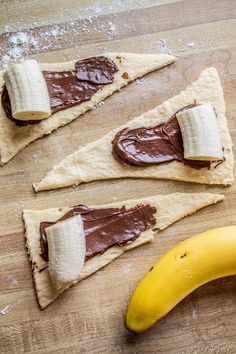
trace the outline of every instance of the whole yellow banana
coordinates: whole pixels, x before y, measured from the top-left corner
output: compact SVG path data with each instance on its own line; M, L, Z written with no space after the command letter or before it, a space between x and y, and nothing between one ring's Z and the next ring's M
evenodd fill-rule
M184 298L194 290L204 284L215 279L236 274L236 226L229 226L210 230L192 237L178 244L158 260L155 264L139 283L133 294L127 310L126 319L126 325L128 329L136 333L145 331L166 314Z

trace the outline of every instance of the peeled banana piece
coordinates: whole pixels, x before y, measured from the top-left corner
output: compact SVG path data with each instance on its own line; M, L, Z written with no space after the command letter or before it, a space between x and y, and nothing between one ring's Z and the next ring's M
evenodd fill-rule
M181 111L178 113L176 115L180 128L182 134L184 150L184 158L192 160L199 160L214 161L221 160L223 156L222 146L217 121L216 114L213 107L209 104L201 104L203 105L196 106L192 108Z
M49 272L51 280L55 288L59 289L68 284L73 284L78 278L83 267L85 260L86 249L85 236L82 219L80 215L77 215L48 227L46 230L48 244L49 260Z
M178 244L158 260L155 264L139 283L133 294L129 304L126 316L126 325L128 329L136 333L142 332L148 329L164 316L185 297L197 288L206 283L215 279L236 274L236 226L228 226L209 230L188 239Z
M10 99L12 112L12 116L16 119L25 121L32 120L41 120L50 116L51 112L50 100L46 82L39 66L36 60L27 60L21 63L15 64L5 70L3 76Z

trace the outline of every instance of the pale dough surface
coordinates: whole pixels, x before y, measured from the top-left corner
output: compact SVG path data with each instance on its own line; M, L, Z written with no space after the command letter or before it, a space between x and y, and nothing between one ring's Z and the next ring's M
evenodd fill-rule
M181 180L191 182L211 184L232 184L234 179L233 174L233 167L234 161L232 149L232 143L227 124L225 113L225 104L223 95L223 91L218 74L215 68L208 68L202 72L198 80L191 84L186 90L166 101L164 103L121 126L113 130L100 139L84 146L66 158L58 164L38 183L34 184L35 190L38 191L63 187L82 183L97 180L127 177L137 177L163 179ZM206 168L198 170L185 165L183 163L175 161L158 165L147 166L143 167L128 166L124 166L113 157L112 152L112 142L117 132L127 127L131 128L155 126L166 121L178 110L190 104L194 103L194 99L198 103L211 103L217 114L217 120L221 138L222 146L224 147L225 161L214 169L210 170Z
M150 72L161 68L175 61L175 57L164 54L144 54L122 53L108 53L103 55L113 60L120 70L114 76L114 80L112 84L105 85L94 94L91 99L78 105L53 114L52 116L35 125L31 125L20 127L6 117L5 113L0 103L0 164L6 163L21 150L31 142L47 134L60 127L69 123L115 92L119 90L130 82ZM77 60L63 63L46 63L40 64L42 70L61 71L74 69L74 65ZM0 72L0 83L1 91L4 83L3 76L4 70ZM122 78L123 73L128 73L128 78Z
M199 209L218 202L224 199L224 195L205 193L176 193L167 195L158 195L134 200L130 200L98 206L101 207L121 207L125 205L127 207L133 207L139 204L149 204L156 207L157 211L155 215L156 220L156 224L153 230L148 230L142 233L133 243L122 246L113 246L102 254L94 257L86 262L80 275L76 283L87 277L115 259L125 252L141 245L153 241L154 231L163 229L180 219L195 212ZM47 264L41 256L39 226L42 221L55 221L69 210L69 206L62 208L55 208L43 210L24 210L23 215L26 231L26 246L30 255L30 259L32 263L34 282L39 304L42 310L55 300L60 294L66 290L69 286L59 290L54 289L50 280Z

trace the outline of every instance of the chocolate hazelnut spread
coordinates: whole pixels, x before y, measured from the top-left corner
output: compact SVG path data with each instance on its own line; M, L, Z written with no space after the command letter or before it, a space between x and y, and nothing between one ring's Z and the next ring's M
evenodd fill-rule
M102 254L109 248L115 245L120 246L132 242L144 231L154 227L156 223L154 215L156 212L156 208L149 205L137 205L136 207L128 209L124 206L120 208L92 208L82 205L75 206L59 219L56 222L72 217L77 214L81 214L82 219L84 224L84 228L86 237L86 260L91 258L98 254ZM40 223L40 234L41 254L44 260L48 262L48 246L46 234L46 228L55 223L55 222L45 222Z
M44 71L43 74L47 84L50 100L52 114L56 112L79 104L87 100L90 100L93 95L104 85L112 83L114 78L114 74L119 70L115 63L108 58L103 56L97 56L77 61L75 64L75 70L58 72L50 71ZM24 121L14 119L12 115L10 99L5 85L4 84L1 100L3 108L8 118L15 122L16 125L21 126L32 124L36 124L40 122L40 120Z
M113 81L114 75L118 70L117 66L111 60L106 57L102 56L98 56L100 57L93 57L82 60L76 62L75 66L77 78L82 81L87 81L91 83L100 85L112 83Z
M143 127L132 129L126 128L117 133L112 143L113 145L112 152L114 157L123 165L142 166L171 162L175 160L184 163L184 164L196 169L216 167L221 161L215 162L190 160L184 159L184 151L181 131L176 116L178 112L196 106L196 104L192 104L182 108L182 109L177 112L165 123L149 128Z

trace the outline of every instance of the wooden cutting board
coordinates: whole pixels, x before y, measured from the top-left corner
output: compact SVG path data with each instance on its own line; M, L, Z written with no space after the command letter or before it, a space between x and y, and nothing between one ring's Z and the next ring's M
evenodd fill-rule
M139 280L158 257L179 241L208 228L236 224L236 185L229 188L218 188L195 184L166 181L128 179L89 183L82 186L35 194L32 189L32 181L37 181L58 162L84 144L100 137L113 128L154 107L182 90L199 76L200 71L212 65L218 69L224 90L229 128L234 141L236 141L236 94L236 0L162 0L76 1L76 0L0 1L0 39L3 65L15 56L34 55L41 61L58 62L108 51L125 51L145 53L169 52L178 56L178 63L148 75L107 99L103 104L72 123L33 143L0 169L0 353L11 353L34 352L42 353L236 353L236 276L215 281L202 287L189 296L154 327L148 332L138 336L131 335L124 327L124 316L130 296ZM39 310L34 291L30 267L26 253L22 217L22 208L45 208L82 203L89 204L104 203L156 194L179 192L222 192L227 197L223 203L204 209L157 234L154 244L141 247L124 255L86 280L70 289L44 311Z

